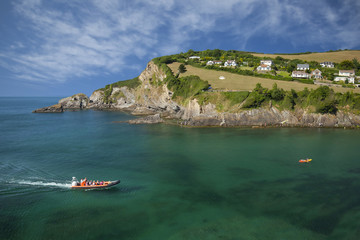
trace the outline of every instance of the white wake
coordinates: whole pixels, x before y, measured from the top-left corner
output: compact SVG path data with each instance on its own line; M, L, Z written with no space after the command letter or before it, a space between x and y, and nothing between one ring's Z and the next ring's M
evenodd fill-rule
M65 188L69 188L71 187L71 183L60 183L52 182L34 181L14 181L9 183L13 183L25 185L41 186L52 187Z

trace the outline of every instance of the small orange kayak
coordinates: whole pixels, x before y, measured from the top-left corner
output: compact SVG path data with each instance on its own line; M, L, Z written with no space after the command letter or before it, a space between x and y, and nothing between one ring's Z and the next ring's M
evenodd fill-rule
M95 189L108 188L116 185L120 183L120 180L110 181L103 181L101 182L102 184L89 185L81 184L77 181L75 177L73 177L72 184L71 188L74 189Z
M300 158L299 163L308 163L312 161L312 159L308 159L310 158L306 159L301 159Z

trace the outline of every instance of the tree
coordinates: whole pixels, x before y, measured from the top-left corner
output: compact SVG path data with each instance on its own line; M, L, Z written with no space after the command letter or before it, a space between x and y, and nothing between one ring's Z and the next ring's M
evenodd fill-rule
M278 101L282 100L283 99L285 95L285 91L282 89L280 89L278 88L276 83L274 83L273 86L272 90L270 91L271 97L271 99Z
M349 60L345 60L341 62L340 62L338 66L339 69L344 70L350 70L355 68L354 62Z
M187 71L187 70L184 64L180 64L178 68L178 72L181 73L183 73Z
M359 62L355 57L352 61L354 65L354 66L358 71L360 68L360 63Z

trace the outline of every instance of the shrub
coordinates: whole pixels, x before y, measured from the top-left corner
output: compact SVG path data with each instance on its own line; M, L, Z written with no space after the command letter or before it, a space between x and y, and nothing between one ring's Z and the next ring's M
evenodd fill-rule
M204 90L208 89L209 85L207 81L205 81L201 80L198 76L190 75L192 76L188 76L180 78L175 78L168 82L168 88L174 92L173 97L174 98L178 97L182 97L184 99L190 98L190 97L194 96L203 90Z
M230 105L233 105L241 103L249 96L249 92L247 91L244 91L240 92L222 92L221 95L222 95L228 100L230 100Z

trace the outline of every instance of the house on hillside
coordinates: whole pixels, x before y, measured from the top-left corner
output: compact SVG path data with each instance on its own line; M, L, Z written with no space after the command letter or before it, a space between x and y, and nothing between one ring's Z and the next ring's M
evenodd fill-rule
M261 60L260 63L260 65L263 65L272 66L273 63L272 60Z
M200 60L200 57L198 56L190 56L189 59L196 60L194 59Z
M345 83L346 79L349 83L355 83L355 70L339 70L339 76L335 77L334 81L344 81Z
M309 74L304 71L293 71L291 75L291 77L296 78L301 78L306 79L310 78L310 74Z
M318 69L316 69L311 72L311 77L317 79L322 79L323 77L322 76L322 72Z
M224 66L228 67L226 66L231 66L235 67L238 66L236 62L234 61L236 60L228 60L224 63Z
M206 65L209 66L214 65L214 61L211 61L211 60L207 62Z
M334 68L334 63L332 62L322 62L319 64L323 67L332 68Z
M304 70L309 70L309 64L297 64L297 70L306 71Z
M214 62L213 60L214 64L221 65L222 63L222 61L218 60L214 60Z
M268 65L263 64L257 67L257 71L271 71L271 67Z
M355 71L354 69L352 70L339 70L339 76L344 76L348 77L355 76Z

